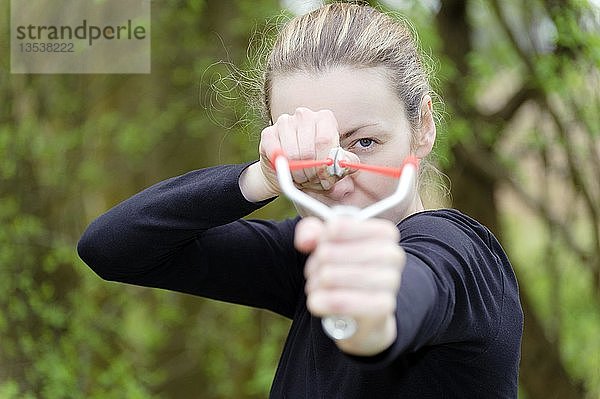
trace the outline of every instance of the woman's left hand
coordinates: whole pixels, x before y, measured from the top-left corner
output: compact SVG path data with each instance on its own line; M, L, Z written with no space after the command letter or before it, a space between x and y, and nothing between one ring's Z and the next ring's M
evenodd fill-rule
M392 222L382 219L370 219L362 221L342 217L326 222L311 217L302 219L296 227L295 238L295 245L298 250L310 254L305 266L307 305L310 312L315 316L340 315L353 317L357 321L358 331L348 339L335 341L339 348L349 354L367 356L378 354L386 349L395 341L397 334L395 311L398 291L405 262L405 253L399 245L399 233L397 228Z

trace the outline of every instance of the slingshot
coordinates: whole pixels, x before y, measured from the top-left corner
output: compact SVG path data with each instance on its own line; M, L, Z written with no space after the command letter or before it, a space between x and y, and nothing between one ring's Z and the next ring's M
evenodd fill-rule
M402 204L408 200L415 187L418 167L418 161L415 156L406 157L401 168L393 168L363 164L354 164L338 158L342 149L338 147L331 150L328 158L324 160L302 160L298 161L290 160L281 152L273 154L272 158L282 192L292 201L305 208L326 221L341 216L348 216L363 220L373 217L395 206ZM399 179L397 188L393 194L363 209L344 205L329 207L300 190L294 185L291 172L293 170L315 167L327 166L329 174L341 177L346 173L348 169L353 169L382 174ZM332 315L322 318L322 326L327 335L336 340L348 339L357 331L357 322L351 317L340 315Z

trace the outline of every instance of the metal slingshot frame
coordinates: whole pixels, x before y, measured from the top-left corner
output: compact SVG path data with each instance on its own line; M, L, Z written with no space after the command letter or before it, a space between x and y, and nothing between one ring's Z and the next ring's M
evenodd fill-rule
M342 149L338 147L331 150L328 158L324 160L307 160L296 161L290 160L281 152L275 154L271 157L282 192L293 202L305 208L326 221L341 216L347 216L362 220L373 217L395 206L402 204L408 200L415 189L418 170L418 161L416 157L410 156L405 159L401 168L393 168L362 164L350 163L338 158ZM327 166L329 174L342 177L349 168L387 175L399 179L398 184L394 193L383 199L362 209L356 207L342 205L330 207L313 198L296 187L291 174L291 170L304 169L319 166ZM357 331L357 323L352 317L341 315L331 315L322 318L322 326L327 335L336 340L343 340L351 337Z

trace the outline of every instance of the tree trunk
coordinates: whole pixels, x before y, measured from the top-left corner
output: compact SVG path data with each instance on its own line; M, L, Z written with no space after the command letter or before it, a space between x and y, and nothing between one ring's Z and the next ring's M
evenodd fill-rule
M573 382L564 368L561 361L558 343L549 341L544 332L544 328L527 298L526 290L521 287L521 299L525 317L520 376L521 385L530 399L565 398L582 398L582 387ZM443 39L442 50L459 72L444 88L445 100L455 117L468 121L471 126L481 126L485 124L477 110L471 105L472 101L464 90L469 73L467 61L468 54L472 51L471 42L472 32L467 16L467 2L460 0L444 0L437 16L437 25L439 37ZM467 140L453 146L451 150L454 157L454 165L447 172L452 182L453 206L475 218L485 225L501 239L502 233L499 223L499 210L495 200L495 194L499 182L496 178L485 173L472 162L467 154L473 153L485 156L493 156L490 150L474 140Z
M558 342L549 342L541 323L531 305L526 292L521 289L521 302L523 307L525 328L522 345L521 372L521 381L530 399L548 399L552 398L561 399L580 399L584 397L583 385L572 380L560 362L560 355Z

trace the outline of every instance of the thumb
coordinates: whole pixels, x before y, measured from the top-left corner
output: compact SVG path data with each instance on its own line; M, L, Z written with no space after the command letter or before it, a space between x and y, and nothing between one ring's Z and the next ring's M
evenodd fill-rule
M315 249L324 230L325 226L323 222L315 217L307 217L300 220L295 229L294 245L297 250L304 253L310 253Z
M360 161L359 156L354 153L349 151L343 150L343 154L341 158L342 159L350 163L360 163Z
M358 164L361 162L360 161L359 157L355 154L351 152L343 150L343 151L340 157L339 155L340 162L345 162L351 164ZM348 167L346 173L346 174L355 172L357 170L350 167Z

